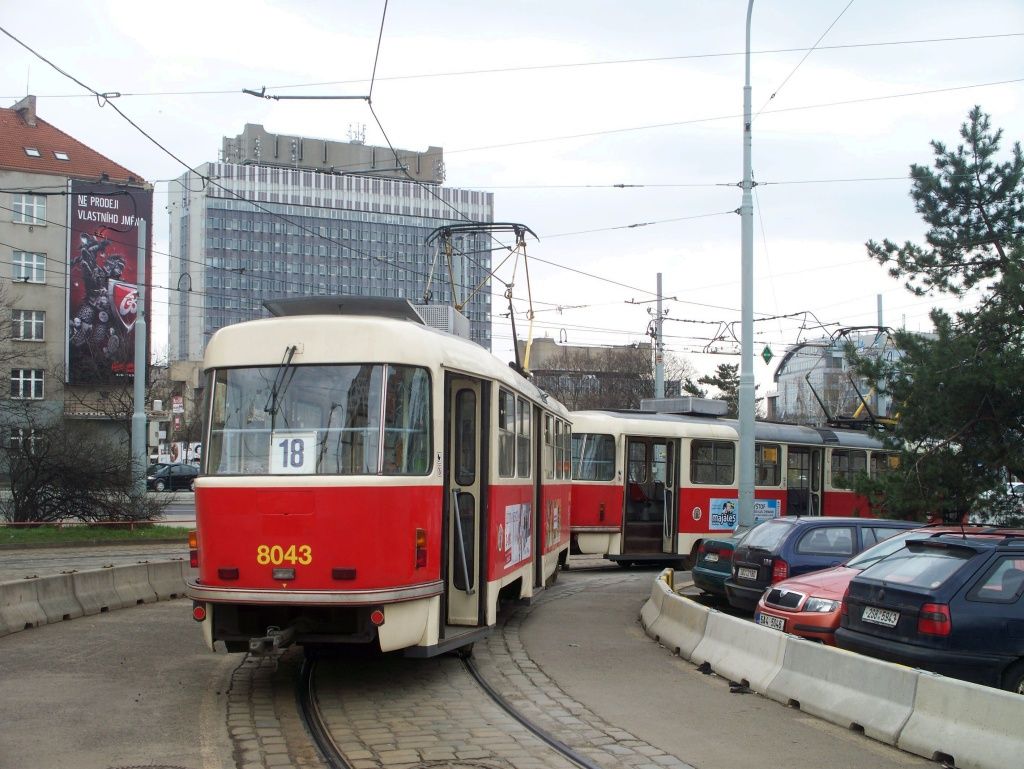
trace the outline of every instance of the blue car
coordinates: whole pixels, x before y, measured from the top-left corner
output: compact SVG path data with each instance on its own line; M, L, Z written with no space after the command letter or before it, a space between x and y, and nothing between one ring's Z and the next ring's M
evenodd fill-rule
M753 611L764 591L774 583L803 574L840 565L853 556L901 531L916 528L921 524L910 521L849 517L785 516L764 522L752 528L735 552L730 576L725 581L726 595L731 606L746 611Z
M850 582L836 641L842 648L1024 695L1024 531L1013 534L944 534L909 542L905 548L863 571Z

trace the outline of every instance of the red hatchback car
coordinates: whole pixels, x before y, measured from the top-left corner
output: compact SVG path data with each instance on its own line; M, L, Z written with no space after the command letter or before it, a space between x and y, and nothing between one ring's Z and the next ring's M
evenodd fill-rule
M1011 530L980 526L963 526L934 525L928 527L900 532L855 556L842 565L781 581L771 586L760 598L755 615L757 623L774 629L835 646L835 633L840 624L842 600L850 581L863 570L903 548L909 538L923 538L942 533L997 536Z

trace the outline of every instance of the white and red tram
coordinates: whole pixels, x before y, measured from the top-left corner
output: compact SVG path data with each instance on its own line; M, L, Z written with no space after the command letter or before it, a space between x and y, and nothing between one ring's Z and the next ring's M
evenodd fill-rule
M648 561L670 562L688 568L704 538L729 536L737 529L738 483L738 421L709 415L595 411L572 413L573 512L572 553L599 554L623 564ZM884 473L896 459L891 452L884 451L881 442L860 430L821 428L759 421L755 423L755 522L782 515L872 516L868 499L851 490L853 478L860 473Z
M327 297L267 303L276 317L224 327L211 338L204 358L208 408L201 475L196 484L197 528L192 559L199 576L187 586L209 647L221 640L228 651L263 651L293 642L309 646L360 642L424 657L469 645L495 624L499 598L530 598L553 578L569 549L570 429L567 410L473 342L426 327L408 302Z

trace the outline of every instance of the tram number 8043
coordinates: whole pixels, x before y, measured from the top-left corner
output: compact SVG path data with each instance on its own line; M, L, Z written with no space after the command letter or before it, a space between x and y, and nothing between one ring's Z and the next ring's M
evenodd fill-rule
M312 550L310 545L291 545L286 548L279 545L258 545L256 561L260 565L280 565L287 562L291 564L308 565L312 562Z

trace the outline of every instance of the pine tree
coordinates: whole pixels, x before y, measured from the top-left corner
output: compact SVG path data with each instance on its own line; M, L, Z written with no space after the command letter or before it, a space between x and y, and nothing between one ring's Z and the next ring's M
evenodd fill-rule
M1008 475L1024 477L1024 341L1020 316L1024 310L1024 164L1019 143L1014 143L1009 161L996 161L1003 132L991 130L989 117L976 106L960 129L963 142L952 150L933 140L934 168L911 165L912 200L928 226L924 245L867 242L868 253L918 296L936 293L981 297L974 308L951 315L938 309L930 313L935 329L933 337L897 331L895 341L904 356L893 361L856 359L856 369L899 404L899 420L884 440L901 453L899 469L861 486L891 513L913 518L935 513L954 520L977 510L978 495L998 486Z

